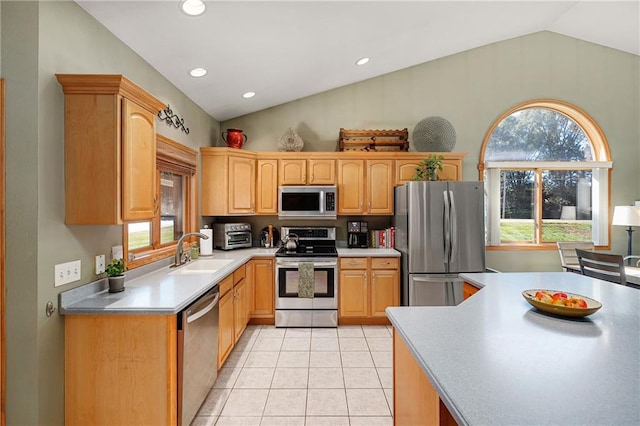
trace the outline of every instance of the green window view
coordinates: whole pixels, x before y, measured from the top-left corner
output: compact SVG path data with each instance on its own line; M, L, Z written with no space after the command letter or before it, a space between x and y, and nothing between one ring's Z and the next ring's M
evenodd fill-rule
M499 182L499 204L495 204L499 211L499 243L551 243L559 241L593 241L592 226L592 164L580 164L594 161L593 147L583 129L568 116L550 109L536 107L519 110L507 116L494 129L486 146L485 159L486 163L494 162Z

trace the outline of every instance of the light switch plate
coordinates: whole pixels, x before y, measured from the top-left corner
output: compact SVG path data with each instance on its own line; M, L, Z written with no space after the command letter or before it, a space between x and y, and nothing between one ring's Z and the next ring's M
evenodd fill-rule
M121 245L117 246L113 246L111 250L112 260L117 259L122 259L124 258L123 253L123 246Z
M55 287L59 286L80 280L81 276L81 260L73 261L55 265L54 270L54 285Z

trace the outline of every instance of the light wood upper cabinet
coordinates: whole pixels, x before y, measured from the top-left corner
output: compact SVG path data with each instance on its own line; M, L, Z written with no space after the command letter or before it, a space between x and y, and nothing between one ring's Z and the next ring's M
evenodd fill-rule
M278 213L277 195L278 179L278 161L274 159L257 159L256 194L256 214L275 215Z
M401 185L411 180L416 173L416 169L423 158L427 157L429 153L425 153L424 157L420 158L404 159L395 159L396 171L396 185ZM462 158L457 154L446 153L447 157L456 156L451 158L446 158L442 161L443 165L443 172L438 171L438 176L440 180L446 180L457 181L462 180Z
M167 106L121 75L84 75L56 74L65 95L65 224L120 224L127 221L152 219L156 208L155 177L155 142L156 136L155 115Z
M286 159L279 161L278 180L279 185L302 185L306 184L306 159Z
M331 185L335 184L335 160L331 159L303 159L298 158L294 159L280 159L279 164L278 181L280 185Z
M201 207L203 216L232 215L247 215L255 213L256 164L255 159L255 153L242 150L227 148L201 148L202 174L202 188Z
M157 196L155 188L156 164L155 115L127 99L122 99L123 111L122 168L123 196L123 220L129 221L149 219L154 216L157 205Z
M365 164L364 160L358 159L338 159L338 214L344 215L353 214L362 214L364 211L364 198L365 194L364 189L364 170Z
M363 213L375 215L392 215L394 210L393 201L394 192L393 177L394 172L393 165L393 160L366 160L366 191L365 198L367 203Z
M346 215L351 214L372 215L388 215L393 214L393 160L387 159L366 160L360 159L338 159L338 214Z

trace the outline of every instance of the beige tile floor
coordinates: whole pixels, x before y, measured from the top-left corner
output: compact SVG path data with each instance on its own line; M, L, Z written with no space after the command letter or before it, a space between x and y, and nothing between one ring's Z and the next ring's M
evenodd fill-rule
M249 326L219 372L215 384L193 422L192 426L229 425L308 425L353 425L392 425L392 335L390 326L342 326L335 329L287 329L270 326Z

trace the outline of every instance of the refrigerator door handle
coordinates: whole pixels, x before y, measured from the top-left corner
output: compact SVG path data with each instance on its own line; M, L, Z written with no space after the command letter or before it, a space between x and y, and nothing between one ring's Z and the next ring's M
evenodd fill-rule
M458 234L457 225L457 211L453 192L449 190L449 197L451 206L450 229L450 242L449 263L453 262L453 258L457 251Z
M444 235L444 262L447 266L450 262L451 235L450 234L450 211L449 196L448 191L443 191L444 203L443 233Z

